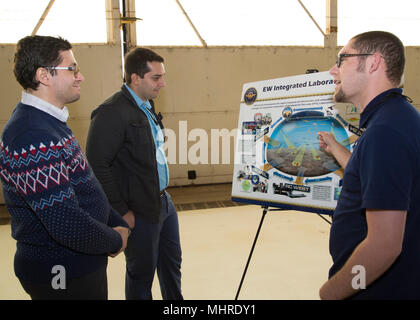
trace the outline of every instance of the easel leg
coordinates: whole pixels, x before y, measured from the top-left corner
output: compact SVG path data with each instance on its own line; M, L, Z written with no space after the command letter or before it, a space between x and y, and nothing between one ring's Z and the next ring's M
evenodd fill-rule
M243 283L249 264L255 247L261 228L266 214L268 211L268 207L262 207L264 208L263 213L257 232L251 249L245 268L241 279L240 284L235 297L235 300L237 300Z

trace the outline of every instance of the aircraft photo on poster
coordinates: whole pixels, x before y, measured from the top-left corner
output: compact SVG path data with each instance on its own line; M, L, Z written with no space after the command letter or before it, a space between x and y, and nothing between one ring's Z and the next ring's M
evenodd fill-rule
M335 85L331 76L326 72L321 72L249 83L243 86L238 125L238 131L232 189L232 200L247 203L327 214L333 214L340 193L343 171L333 157L320 148L318 140L318 131L330 131L341 144L351 151L358 136L349 130L349 123L342 117L334 106L333 97Z

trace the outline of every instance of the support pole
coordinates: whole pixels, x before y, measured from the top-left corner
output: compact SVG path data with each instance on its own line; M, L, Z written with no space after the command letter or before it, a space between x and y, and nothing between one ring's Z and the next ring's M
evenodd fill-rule
M133 48L137 47L136 23L138 20L142 20L141 18L137 18L136 15L135 4L135 0L122 0L122 13L121 22L124 51L124 56L128 52Z
M326 35L324 39L324 47L329 48L336 49L337 45L338 22L338 17L337 0L326 0Z
M119 0L106 0L105 5L106 3L106 15L107 37L107 43L110 45L114 45L121 46L121 35L120 26L121 28L120 21L121 17L120 10L120 5Z

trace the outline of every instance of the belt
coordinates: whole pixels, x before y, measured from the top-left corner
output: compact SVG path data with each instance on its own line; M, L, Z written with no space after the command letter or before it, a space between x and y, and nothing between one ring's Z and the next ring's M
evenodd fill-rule
M164 189L160 191L160 197L162 197L165 193L166 189Z

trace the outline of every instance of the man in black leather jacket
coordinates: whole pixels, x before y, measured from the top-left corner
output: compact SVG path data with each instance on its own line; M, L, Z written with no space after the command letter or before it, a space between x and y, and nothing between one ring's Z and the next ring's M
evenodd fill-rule
M126 81L119 92L110 97L92 112L86 150L88 160L96 176L100 182L111 204L122 216L132 230L125 252L127 265L125 290L127 299L152 299L151 288L156 268L158 275L163 299L177 300L183 299L181 291L181 251L177 213L169 194L165 190L169 182L169 171L163 147L164 139L162 120L155 112L152 99L156 98L161 88L165 86L163 58L151 50L143 48L135 48L125 56Z

